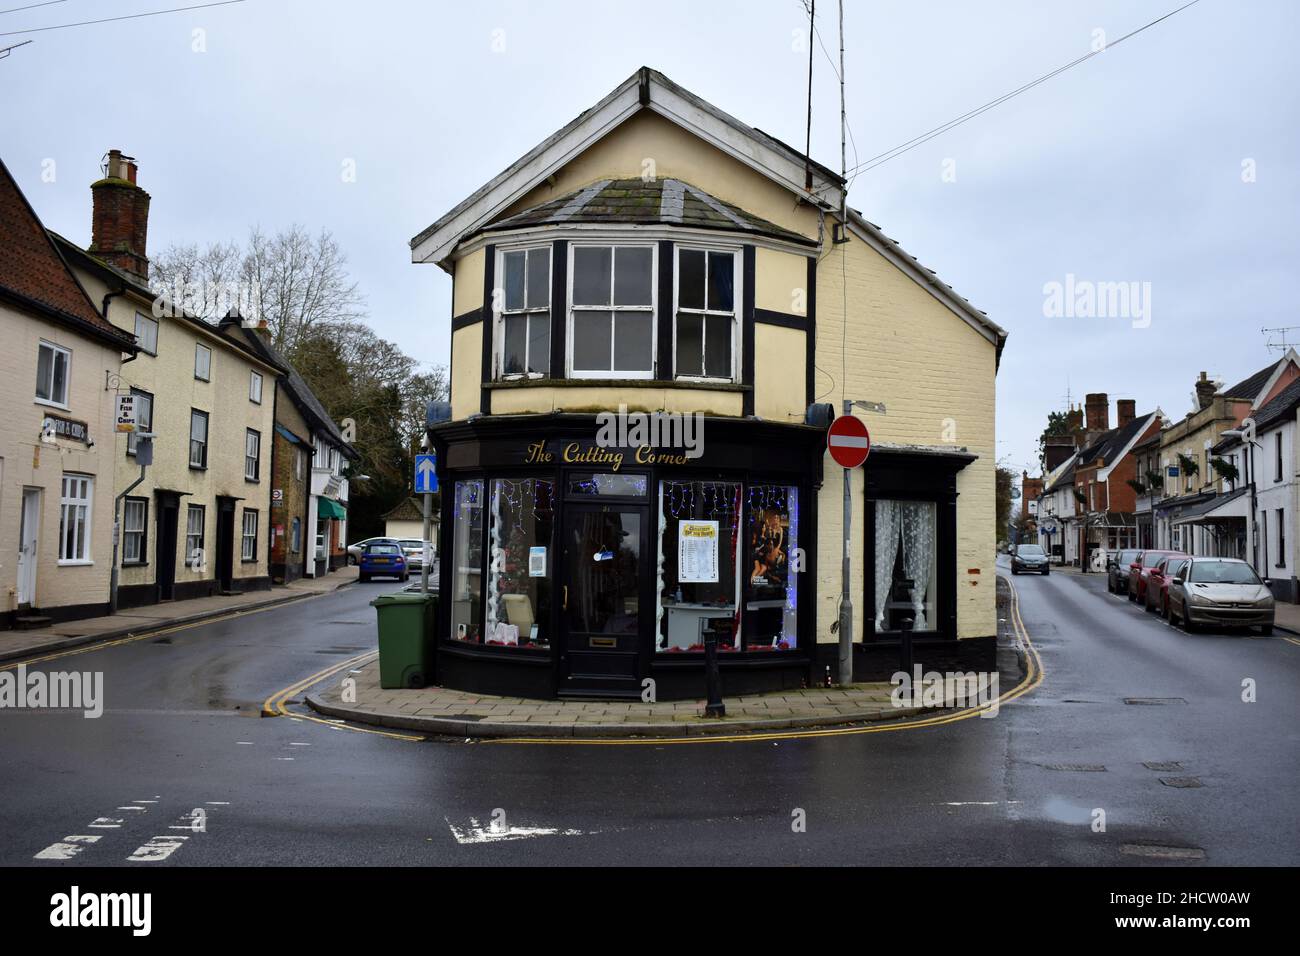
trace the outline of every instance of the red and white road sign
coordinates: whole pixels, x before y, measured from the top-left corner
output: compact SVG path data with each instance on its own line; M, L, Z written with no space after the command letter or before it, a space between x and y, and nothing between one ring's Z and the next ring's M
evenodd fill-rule
M870 450L870 439L868 429L862 421L853 415L845 415L835 419L828 430L827 439L827 446L833 460L842 467L855 468L863 464L867 458Z

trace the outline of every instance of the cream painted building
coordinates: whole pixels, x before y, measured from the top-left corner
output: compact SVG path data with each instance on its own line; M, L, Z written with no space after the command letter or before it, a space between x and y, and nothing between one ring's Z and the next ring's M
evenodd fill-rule
M845 399L884 404L886 414L861 412L872 433L873 455L851 475L854 673L860 679L894 672L904 643L927 668L993 668L996 637L994 550L995 377L1006 334L854 210L843 216L844 184L840 176L645 68L411 240L414 262L439 264L453 279L451 421L430 426L443 500L438 674L446 685L540 696L639 697L651 679L660 698L699 696L705 639L717 638L727 693L820 683L836 669L844 472L826 457L826 424Z
M136 340L140 350L108 383L113 390L135 394L143 428L153 434L153 460L141 476L136 436L120 435L105 443L104 452L114 464L113 487L121 495L119 607L271 587L268 565L276 381L282 370L207 322L159 303L147 283L145 244L149 197L137 184L135 162L115 151L109 153L109 175L92 185L95 234L89 251L55 235L56 245L94 301L105 303L109 322ZM103 505L111 522L113 506L111 495Z
M5 345L0 351L0 393L5 409L0 426L0 628L32 626L105 613L109 600L115 428L114 394L105 385L135 348L132 339L106 322L62 258L7 169L0 163L0 328Z

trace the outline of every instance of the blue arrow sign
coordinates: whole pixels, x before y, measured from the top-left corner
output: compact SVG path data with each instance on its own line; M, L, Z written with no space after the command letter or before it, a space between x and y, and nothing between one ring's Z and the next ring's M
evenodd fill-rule
M415 457L414 491L418 493L432 493L438 491L438 485L435 468L436 455L431 454L420 454Z

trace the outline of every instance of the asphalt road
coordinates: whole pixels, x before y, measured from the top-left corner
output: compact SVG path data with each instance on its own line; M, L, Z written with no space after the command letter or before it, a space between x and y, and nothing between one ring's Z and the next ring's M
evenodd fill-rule
M629 745L522 745L402 740L299 720L258 717L262 700L308 675L374 645L372 598L394 584L358 585L302 603L54 660L40 668L104 672L106 709L101 717L0 709L0 865L79 866L642 864L856 864L1178 866L1298 863L1297 805L1300 647L1282 638L1184 634L1105 591L1103 579L1061 574L1014 578L1025 626L1042 656L1045 681L991 719L972 718L933 728L760 742ZM1258 703L1241 702L1244 678L1257 680ZM512 839L491 839L494 814L512 829ZM203 832L191 829L195 808L207 815ZM1161 779L1192 778L1201 786L1173 787ZM1178 770L1149 770L1143 762L1180 764ZM1163 703L1125 704L1125 698L1167 698ZM1105 811L1105 832L1093 828L1097 809ZM807 829L794 832L800 810Z

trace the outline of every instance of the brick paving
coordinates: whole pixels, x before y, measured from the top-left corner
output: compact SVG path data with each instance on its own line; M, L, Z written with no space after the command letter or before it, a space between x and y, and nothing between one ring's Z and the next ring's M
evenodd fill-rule
M333 680L329 685L306 697L307 704L321 714L363 723L430 734L466 737L573 737L600 736L651 737L737 733L888 720L931 712L935 708L901 707L892 704L889 683L865 683L846 688L814 688L725 698L726 718L705 718L703 701L670 701L655 703L534 700L512 697L498 697L437 687L414 690L380 688L377 659ZM355 678L356 702L343 702L343 678Z

